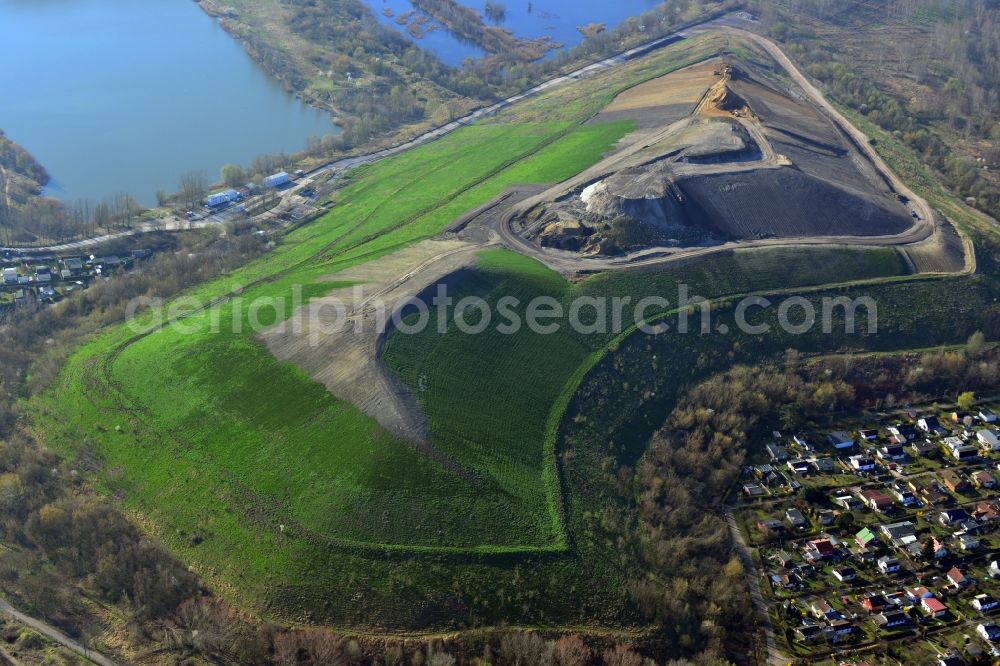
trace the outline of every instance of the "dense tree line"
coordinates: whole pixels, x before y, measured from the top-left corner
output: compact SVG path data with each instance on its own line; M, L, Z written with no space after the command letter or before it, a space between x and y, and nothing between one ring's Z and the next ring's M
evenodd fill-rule
M842 382L814 381L773 368L736 367L697 386L682 399L650 442L633 475L639 512L638 529L647 545L640 554L648 567L659 576L637 579L632 586L633 595L647 617L673 623L689 617L685 623L700 634L699 640L718 646L726 639L726 627L744 625L750 613L745 594L745 571L730 549L730 537L719 505L738 477L751 439L760 428L771 425L782 405L799 400L806 406L803 415L824 412L852 401L852 388Z
M30 153L7 137L2 129L0 129L0 167L21 175L27 178L40 188L49 182L49 175L42 165L38 163Z
M975 200L975 206L995 217L1000 217L1000 184L984 173L984 166L1000 167L1000 6L995 0L879 0L875 2L833 2L826 0L781 0L780 2L754 2L769 32L785 43L798 59L804 61L810 74L827 85L835 99L862 112L884 129L894 133L942 176L946 184L959 195ZM846 31L886 27L899 38L866 40L863 47L875 61L899 65L874 71L858 71L841 45L810 27L814 21ZM975 154L959 153L946 136L954 132L983 147ZM908 78L921 87L921 93L915 100L901 95L892 77Z
M78 638L97 633L100 622L86 596L123 609L134 641L160 640L153 630L158 623L172 617L181 602L201 593L197 580L187 569L141 535L114 507L92 494L73 468L98 463L85 454L72 463L61 461L17 427L17 400L47 387L55 377L65 354L82 339L104 325L123 319L128 300L139 295L171 296L189 286L240 265L265 249L261 240L253 235L201 233L147 239L159 251L156 258L137 271L100 282L49 309L18 308L4 323L4 343L0 348L0 537L13 547L0 551L0 582L21 603ZM107 252L123 252L127 248L108 246Z
M569 49L540 60L548 46L520 40L500 28L486 25L480 13L451 0L421 0L422 9L452 28L459 38L476 43L488 53L484 58L467 60L459 67L450 67L391 27L381 24L369 6L350 0L287 0L289 29L315 46L305 66L252 31L240 31L252 55L293 90L304 91L337 109L345 129L335 149L354 148L408 124L429 119L440 124L450 119L471 100L480 102L493 101L523 89L575 63L620 51L623 46L651 39L702 13L740 6L739 0L674 0ZM415 94L420 78L437 85L437 95ZM318 71L332 82L330 86L309 87L308 78ZM493 3L491 11L495 21L501 6Z
M109 196L100 201L81 199L65 203L49 197L30 196L22 206L9 209L5 217L0 220L0 242L11 245L27 245L41 243L59 243L95 235L100 231L110 231L133 228L144 210L132 196L125 193L119 193Z

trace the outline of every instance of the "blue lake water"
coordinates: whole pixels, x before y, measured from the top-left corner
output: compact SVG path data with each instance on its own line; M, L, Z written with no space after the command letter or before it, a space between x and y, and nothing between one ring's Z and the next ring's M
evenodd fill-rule
M61 199L98 198L117 192L128 192L147 205L154 202L157 189L175 190L180 172L204 168L213 179L228 161L246 166L258 154L302 150L308 136L337 133L330 115L308 107L281 89L216 23L189 0L0 0L0 129L34 155L54 178L48 193Z
M568 48L580 43L585 38L577 28L592 23L604 23L609 30L632 16L638 16L663 4L662 0L539 0L522 0L510 1L498 0L506 9L506 19L500 25L519 37L530 38L549 37ZM462 42L443 30L436 30L419 39L413 39L416 43L433 52L444 62L457 66L467 57L478 58L484 53L476 47ZM388 8L397 16L414 9L408 0L366 0L382 22L409 36L404 26L398 25L394 19L383 16L383 9ZM484 14L485 0L463 0L463 4Z

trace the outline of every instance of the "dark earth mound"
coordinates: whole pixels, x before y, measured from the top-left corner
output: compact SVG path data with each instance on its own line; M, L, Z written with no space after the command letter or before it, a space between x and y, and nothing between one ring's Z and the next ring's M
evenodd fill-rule
M700 226L726 238L735 239L784 238L814 236L881 236L903 233L912 223L902 207L894 202L840 187L806 174L794 168L762 169L745 173L709 175L680 180L677 187L684 193L687 204L684 208L687 224Z

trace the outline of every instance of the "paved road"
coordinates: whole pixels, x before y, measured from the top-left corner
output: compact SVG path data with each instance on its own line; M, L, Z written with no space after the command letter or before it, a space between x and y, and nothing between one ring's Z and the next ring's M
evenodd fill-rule
M750 550L737 524L731 507L726 506L724 512L725 519L729 527L736 552L746 572L746 576L751 599L754 608L758 615L758 620L764 633L764 639L770 666L786 666L792 661L789 657L779 650L774 635L774 630L768 612L769 607L761 591L760 584L760 576L757 570Z
M119 664L100 653L88 648L73 640L54 627L19 611L11 606L5 601L0 598L0 612L10 615L22 624L45 636L56 643L60 644L94 663L100 666L119 666Z

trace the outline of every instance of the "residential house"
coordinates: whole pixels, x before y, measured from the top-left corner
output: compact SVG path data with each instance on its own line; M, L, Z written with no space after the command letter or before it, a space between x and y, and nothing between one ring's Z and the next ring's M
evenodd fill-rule
M960 437L956 436L947 436L942 439L941 442L946 448L953 449L965 445L966 442Z
M851 558L855 561L864 564L869 564L874 562L875 558L874 553L870 550L859 548L851 551Z
M939 419L935 416L928 416L918 420L917 425L918 428L928 434L934 436L942 436L947 434L947 430L941 426Z
M905 507L911 507L917 503L917 499L911 491L901 487L897 487L893 489L892 493L896 498L899 503Z
M861 438L867 441L876 441L878 438L878 431L875 429L862 429L858 432Z
M950 456L957 461L963 461L972 460L980 457L980 452L978 446L967 444L959 437L946 437L943 441L948 450Z
M876 462L872 457L860 454L858 455L850 456L849 461L852 468L857 471L862 473L875 471L876 467Z
M951 650L947 654L939 656L937 663L937 666L966 666L964 659L955 651Z
M862 607L870 613L876 613L881 611L888 606L888 602L882 594L871 593L865 595L861 603Z
M939 523L945 526L949 526L961 523L968 519L968 514L964 508L951 508L943 510L939 514Z
M943 470L940 475L942 482L947 489L954 493L958 493L967 492L970 488L969 484L961 474L954 470Z
M827 436L827 440L832 447L839 450L845 450L853 448L855 444L854 440L848 433L841 431L836 431L828 434Z
M866 549L876 541L876 536L872 530L869 527L865 527L855 535L855 541L861 549Z
M801 586L801 579L794 573L787 573L783 574L772 574L771 579L772 585L779 588L786 589L795 589Z
M927 456L935 453L939 450L936 445L928 440L922 438L921 440L913 441L910 447L915 456Z
M833 503L847 510L857 510L863 508L863 503L855 497L850 495L839 495L833 498Z
M958 530L954 533L959 534L975 534L980 532L981 528L978 522L970 518L958 524Z
M972 480L974 485L979 488L988 489L993 489L997 485L996 480L992 473L987 470L979 470L972 475Z
M842 566L833 568L831 573L839 582L853 582L857 577L857 572L851 567Z
M948 551L943 542L942 542L935 537L931 539L931 548L933 559L941 559L948 556Z
M885 575L897 573L902 570L901 564L897 558L889 556L884 556L878 559L877 563L879 570Z
M879 528L885 538L885 541L900 549L906 549L912 544L917 542L916 532L914 523L907 521L889 524L883 524Z
M805 434L799 434L795 434L792 439L795 444L805 451L811 451L815 448Z
M964 445L949 450L952 456L956 461L963 462L974 460L980 457L980 450L977 446L971 445Z
M837 552L829 539L813 539L806 543L803 547L806 559L810 561L825 560L836 557Z
M914 426L910 424L901 424L888 427L888 430L891 435L895 436L900 443L913 441L917 437L918 432Z
M905 591L908 597L916 603L918 603L923 599L933 596L931 592L924 585L906 589Z
M988 594L979 594L971 601L972 605L977 611L985 613L995 610L1000 606L1000 602Z
M781 550L771 556L771 559L784 568L790 568L794 563L794 557L786 551Z
M760 485L754 484L744 484L743 489L744 493L750 498L756 498L761 497L765 495L765 491Z
M863 490L861 494L862 499L869 508L879 513L885 513L891 510L893 506L893 499L880 490L876 489Z
M970 584L970 581L962 570L956 566L951 568L947 573L946 577L949 582L949 585L955 589L960 589L965 587Z
M807 622L796 628L795 633L798 639L805 642L814 642L823 638L823 632L821 627L817 624L812 622Z
M105 270L114 270L120 268L124 263L122 259L116 255L111 255L98 259L95 263Z
M957 540L960 550L964 552L969 552L977 550L980 546L980 540L976 537L970 534L960 534Z
M913 605L913 600L910 599L905 591L897 591L895 592L885 594L886 598L889 602L892 605L900 607L909 607Z
M799 529L804 527L809 523L799 509L791 508L785 512L785 519L793 529Z
M768 443L765 448L770 458L773 462L783 462L788 460L789 456L787 448L777 443Z
M786 463L788 469L792 472L799 475L807 475L811 469L811 464L806 460L800 459L798 460L790 461Z
M980 501L973 510L973 516L976 520L984 522L991 522L1000 517L1000 510L995 502L989 501Z
M1000 577L1000 561L992 560L989 566L988 571L991 577L996 578Z
M762 464L754 467L754 475L765 485L774 485L780 482L782 478L774 469L770 464Z
M978 418L985 423L993 423L997 422L997 416L990 408L984 408L978 411Z
M881 613L875 616L876 625L884 629L891 629L906 626L910 624L910 619L904 611L896 609Z
M907 481L907 486L911 488L915 495L927 505L935 505L946 504L951 501L951 497L936 483L928 485L924 485L916 479L911 479Z
M921 606L928 615L935 618L940 618L945 616L948 611L947 606L933 596L921 598Z
M993 624L980 623L977 627L977 633L985 640L989 642L995 642L1000 641L1000 627Z
M825 509L818 511L816 515L817 521L821 526L828 526L833 524L836 520L836 515L833 510Z
M785 527L783 523L775 519L760 520L756 524L759 530L765 532L781 532L785 531Z
M816 618L828 620L839 619L843 617L841 613L835 609L824 599L816 599L810 605L810 611Z
M891 443L882 446L877 449L876 455L883 460L887 460L900 461L906 459L906 454L903 444Z
M976 432L976 437L982 448L989 451L1000 451L1000 435L998 435L997 431L991 428L984 428Z
M827 631L828 638L832 642L837 642L843 640L852 636L854 632L854 626L850 621L841 619L833 621L829 624Z
M821 458L814 458L809 459L809 462L816 472L821 473L829 473L835 470L835 461L831 458L827 457Z

